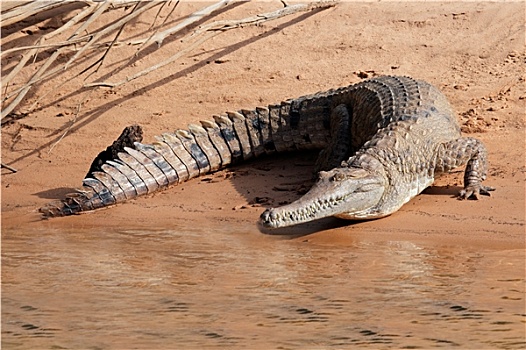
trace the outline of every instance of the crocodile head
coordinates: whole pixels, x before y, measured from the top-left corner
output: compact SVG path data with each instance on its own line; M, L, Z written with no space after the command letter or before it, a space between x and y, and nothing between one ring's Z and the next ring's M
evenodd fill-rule
M385 176L359 168L347 167L339 167L331 170L320 172L318 180L308 193L293 203L281 207L268 209L260 216L260 223L267 228L277 228L289 226L331 216L347 219L363 219L379 217L377 213L371 210L380 202L386 187Z

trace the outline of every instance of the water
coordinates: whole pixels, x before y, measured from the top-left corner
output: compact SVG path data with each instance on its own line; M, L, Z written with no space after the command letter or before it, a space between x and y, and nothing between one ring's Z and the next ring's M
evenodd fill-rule
M292 239L252 233L230 232L226 229L205 232L186 228L177 231L157 230L51 230L27 232L4 231L2 246L2 349L237 349L258 348L263 349L426 348L525 349L524 250L493 250L424 242L354 239L349 237L345 244L325 242L316 244L305 237Z

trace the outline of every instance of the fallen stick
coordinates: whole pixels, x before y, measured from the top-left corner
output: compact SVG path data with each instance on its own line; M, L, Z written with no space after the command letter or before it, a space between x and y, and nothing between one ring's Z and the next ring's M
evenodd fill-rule
M14 168L7 165L3 163L0 163L1 167L1 168L5 168L9 170L14 173L18 172L16 171L18 170Z

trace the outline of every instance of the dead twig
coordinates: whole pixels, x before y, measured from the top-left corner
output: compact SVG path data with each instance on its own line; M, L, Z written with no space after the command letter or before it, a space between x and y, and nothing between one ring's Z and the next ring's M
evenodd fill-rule
M146 2L143 6L139 8L135 7L133 11L119 20L113 23L107 27L95 33L90 41L87 42L73 57L68 60L64 66L64 70L68 69L71 64L79 58L79 56L96 42L104 36L117 29L121 27L126 23L133 19L137 17L144 12L163 3L164 2L158 1L153 1L151 2Z
M285 16L304 11L308 11L313 9L331 7L335 5L335 1L324 1L322 2L315 2L307 4L299 4L290 6L271 12L245 18L238 20L234 20L216 21L201 27L189 36L194 37L203 36L199 39L195 40L192 44L165 60L159 63L141 71L120 81L114 82L96 82L85 84L84 87L93 87L100 86L114 88L146 75L173 62L183 56L211 38L226 31L244 26L253 25L257 25L264 22L277 19Z
M24 67L31 57L34 57L40 49L73 45L86 39L75 40L53 44L42 44L46 41L70 28L91 14L97 9L97 5L92 5L79 13L62 26L56 30L43 36L35 42L34 46L29 46L2 51L1 56L20 50L31 50L24 54L19 62L7 76L3 77L1 84L3 86L8 84Z
M63 67L59 67L47 73L46 72L51 65L63 52L64 46L57 49L36 72L27 83L4 98L3 101L17 94L8 106L2 109L1 114L2 119L12 111L22 100L31 88L37 83L61 71L68 69L69 65L79 58L81 53L83 52L102 37L114 30L120 27L132 19L151 8L159 5L161 2L149 2L138 10L132 12L120 20L94 34L78 52L73 57L69 59ZM82 31L86 30L87 26L102 14L109 6L110 2L106 1L99 4L93 13L85 23L74 32L70 39L73 39ZM36 53L32 51L30 57Z
M4 50L0 53L2 58L22 51L22 56L12 70L2 79L0 87L2 109L0 114L2 122L20 104L31 89L38 84L54 78L72 67L93 50L104 50L103 54L92 63L88 61L87 68L79 69L80 73L63 81L54 88L44 90L36 99L29 110L33 109L43 97L56 91L66 84L91 71L84 81L100 70L110 52L114 52L116 48L132 45L141 45L134 54L120 69L127 69L129 62L147 47L155 43L159 49L167 37L178 33L229 4L233 0L220 0L191 14L172 27L162 30L179 3L178 0L160 25L155 25L165 5L173 0L151 1L147 2L135 0L111 0L104 1L80 0L75 2L86 6L59 28L44 35L32 45ZM283 1L285 7L278 10L237 20L227 20L217 21L202 25L196 30L182 37L182 42L187 46L167 59L116 82L103 81L86 83L80 87L116 87L146 75L173 62L192 51L211 38L226 31L244 26L255 25L303 11L334 6L337 1L317 1L306 4L288 5ZM45 2L17 2L17 5L3 6L1 16L2 27L25 19L32 15L63 5L70 5L72 1L49 0ZM119 40L125 26L142 14L158 6L160 7L146 36L138 39ZM100 26L102 15L115 7L135 5L131 11L127 11L118 19ZM38 53L45 50L51 53L42 63L36 60ZM71 34L57 42L51 42L52 38L65 33L68 29L73 29ZM29 77L22 82L15 81L22 71ZM59 59L73 52L62 64ZM108 41L109 35L114 37Z
M149 42L153 36L154 36L158 33L158 29L154 30L149 37L145 39L143 39L142 43L143 45L139 48L134 56L136 57L137 56L139 51L140 51L145 47L145 43ZM177 0L174 6L166 17L163 22L158 28L159 28L166 23L177 7L180 2L181 1ZM159 14L159 12L158 12L154 21L154 24ZM135 44L139 44L136 41ZM152 29L153 27L153 22L152 24ZM161 9L158 10L161 11Z
M11 8L7 11L2 12L1 20L1 28L21 21L31 16L42 12L47 10L62 6L67 1L63 0L51 0L49 1L32 1L28 2L24 5ZM3 8L6 5L2 5Z
M198 21L204 17L221 8L226 6L232 0L222 0L220 1L200 10L197 11L191 14L187 19L173 27L166 30L158 33L151 37L144 43L143 48L154 42L160 47L165 38Z
M5 168L9 170L14 173L18 172L16 171L18 170L14 168L3 163L1 163L0 162L1 168Z
M2 102L10 98L16 94L16 96L7 107L1 109L1 120L12 111L22 100L34 84L35 84L50 75L49 74L45 74L48 69L62 53L64 47L60 47L51 55L30 79L29 81L20 88L15 90L3 98ZM21 61L10 73L3 82L3 84L8 84L11 79L24 67L31 57L35 57L38 51L38 47L36 47L22 57ZM107 4L100 4L81 12L67 23L72 25L91 14L91 17L98 17L101 13L99 8L107 8ZM48 39L58 34L57 31L62 30L60 29L41 38L40 41ZM81 30L83 30L84 26L82 26L76 30L73 35L74 36ZM53 73L59 71L55 70Z
M166 60L161 62L124 79L120 81L116 82L98 82L90 83L83 85L86 87L95 87L100 86L105 87L109 87L113 88L124 84L148 74L173 62L196 48L206 41L219 33L219 32L214 33L210 32L203 36L199 39L184 49L173 55Z
M65 0L56 0L38 1L26 0L24 1L2 1L2 9L0 25L2 27L6 27L10 25L24 20L36 14L42 13L44 11L73 3L83 3L88 5L92 5L98 2L103 2L100 0L79 0L75 1ZM130 5L141 1L143 0L111 0L111 5L113 8L117 8Z
M119 29L114 38L104 53L99 59L89 66L80 72L79 75L83 75L84 73L88 71L95 66L98 65L98 67L89 75L95 74L99 69L102 65L105 59L114 45L118 38L121 34L126 24L125 22ZM134 9L132 12L136 10L137 8L137 4Z

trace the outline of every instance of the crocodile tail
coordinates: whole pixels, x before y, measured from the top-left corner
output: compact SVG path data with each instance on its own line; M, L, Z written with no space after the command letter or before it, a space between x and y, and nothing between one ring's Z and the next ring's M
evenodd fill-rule
M179 130L156 137L156 141L151 144L142 144L142 129L136 125L125 128L120 137L109 147L98 155L94 161L80 188L61 199L47 204L39 210L46 217L65 216L112 205L180 183L201 175L218 170L237 162L275 151L275 147L271 140L269 108L258 108L254 110L245 110L216 116L211 120L189 125L187 130Z
M156 137L156 141L151 144L142 144L142 129L136 125L127 127L116 141L94 160L81 188L62 199L48 204L40 209L45 217L64 216L112 205L183 182L195 177L221 169L229 165L263 155L278 152L308 149L320 149L328 142L328 115L330 96L345 92L343 88L284 101L280 104L274 105L213 116L212 120L201 121L199 125L191 123L186 130L179 130Z

